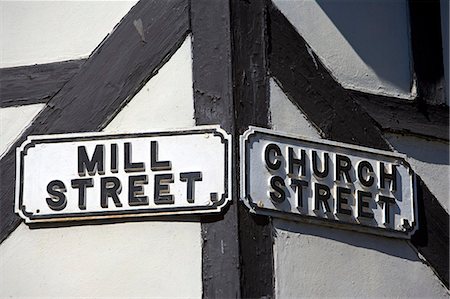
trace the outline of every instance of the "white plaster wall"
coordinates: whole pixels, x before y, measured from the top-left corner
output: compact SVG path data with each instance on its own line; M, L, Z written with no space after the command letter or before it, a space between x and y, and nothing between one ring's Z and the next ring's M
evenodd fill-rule
M37 297L55 298L82 297L98 298L103 297L125 298L138 297L181 297L200 298L202 294L202 257L201 224L196 220L184 221L178 217L167 221L147 221L132 223L74 226L70 227L31 229L23 223L0 245L0 298ZM183 45L146 86L148 90L144 88L116 117L120 122L112 121L104 131L113 132L124 132L136 130L150 131L156 128L173 128L171 113L177 116L176 125L186 127L194 126L193 109L190 36ZM155 107L155 102L162 104L155 112L170 114L167 116L153 114L151 107ZM158 81L158 87L153 88L152 80ZM166 92L176 85L177 92Z
M87 57L95 48L113 29L137 1L49 1L2 1L0 3L0 68L24 65L39 64Z
M316 225L282 220L274 217L273 222L275 232L274 249L275 292L276 298L323 298L327 297L356 298L379 298L383 297L394 298L448 298L449 293L431 269L420 258L408 241ZM320 137L299 109L293 105L281 89L271 81L270 103L273 129L311 137ZM417 151L427 157L438 156L443 159L444 149L448 152L448 147L415 141L404 145L413 152ZM448 190L448 167L446 177L442 176L440 188ZM432 166L426 166L427 173L421 176L433 180L431 174ZM420 164L409 162L419 170ZM421 157L416 153L414 157Z
M193 101L192 70L191 36L189 35L179 49L156 75L147 83L109 124L105 129L106 132L141 132L150 129L154 130L168 128L178 128L195 126ZM134 119L132 123L125 121L128 119Z
M416 95L411 92L412 77L411 72L408 11L406 0L388 1L390 0L372 1L349 0L345 1L315 0L273 0L277 7L281 10L302 36L341 85L345 88L404 98L412 98Z
M49 298L76 298L83 297L95 298L106 297L110 298L157 297L201 297L201 253L200 224L195 222L152 222L132 223L30 230L25 224L21 224L17 230L0 246L0 298L34 297Z
M277 298L323 298L327 297L354 298L448 298L448 292L429 267L422 262L407 241L348 231L301 223L297 223L274 219L275 233L274 254L275 278L275 294Z
M431 192L435 195L437 199L448 213L450 208L450 198L449 190L450 174L449 151L449 145L447 142L433 141L427 140L412 136L404 136L397 134L384 134L390 144L399 152L406 154L408 158L407 159L415 173L419 175L425 183Z
M0 158L6 153L9 148L17 139L28 126L31 125L32 121L45 106L45 104L34 104L30 105L13 107L0 108Z

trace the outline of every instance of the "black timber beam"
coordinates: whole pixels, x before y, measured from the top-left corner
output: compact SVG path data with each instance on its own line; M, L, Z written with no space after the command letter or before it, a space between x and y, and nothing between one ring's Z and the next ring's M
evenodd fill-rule
M235 124L234 119L231 68L231 42L229 1L190 0L193 60L194 116L197 125L218 124L230 134L233 134ZM233 175L232 189L231 193L233 200L221 214L201 217L202 251L202 266L203 298L240 298L240 271L237 202L236 179ZM236 156L233 150L232 174L236 172Z
M222 215L202 217L203 259L203 298L230 298L273 297L273 276L272 229L269 217L251 215L239 199L239 158L237 154L239 147L239 134L246 130L249 124L269 127L269 115L268 80L266 66L266 9L264 1L197 1L191 0L191 22L193 38L194 103L196 124L219 124L233 136L233 202Z
M411 242L418 251L424 256L426 260L435 271L439 278L443 281L447 288L449 288L449 216L434 195L430 191L420 177L417 175L417 186L419 229L411 238Z
M413 66L417 83L417 96L416 101L418 106L424 106L420 109L426 109L425 103L439 104L443 103L445 86L442 40L441 29L440 4L440 0L409 0L410 28L412 50Z
M40 103L45 103L57 93L62 87L66 83L76 74L78 73L81 67L86 60L82 59L79 60L73 60L43 64L8 68L4 68L0 69L0 108Z

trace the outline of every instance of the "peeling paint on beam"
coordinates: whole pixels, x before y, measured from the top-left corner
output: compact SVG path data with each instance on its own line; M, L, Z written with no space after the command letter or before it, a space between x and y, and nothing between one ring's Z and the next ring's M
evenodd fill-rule
M428 104L418 105L401 99L352 91L352 96L379 125L383 131L393 132L405 134L422 136L428 138L449 141L449 111L448 107L444 105L438 106L433 106Z

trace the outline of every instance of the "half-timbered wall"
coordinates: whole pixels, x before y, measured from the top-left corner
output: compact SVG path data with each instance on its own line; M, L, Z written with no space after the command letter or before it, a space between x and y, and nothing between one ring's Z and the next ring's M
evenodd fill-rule
M173 297L236 298L245 297L286 298L309 297L448 297L449 130L448 95L448 0L429 0L430 6L419 0L380 1L228 0L142 0L136 1L0 2L2 18L0 76L0 297ZM212 124L219 124L233 138L231 203L218 215L194 215L121 221L91 221L52 225L27 225L14 213L15 149L30 135L82 132L135 133ZM297 135L404 153L417 176L419 229L409 241L254 214L240 201L240 174L239 137L251 125Z

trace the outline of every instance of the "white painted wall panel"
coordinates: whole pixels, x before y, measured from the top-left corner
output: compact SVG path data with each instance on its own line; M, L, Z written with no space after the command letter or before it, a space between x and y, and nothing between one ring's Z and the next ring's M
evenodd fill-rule
M411 87L412 77L411 73L408 10L406 0L391 1L387 0L377 1L365 1L353 0L341 1L319 0L274 0L275 4L286 16L337 80L343 87L373 93L412 99Z
M275 232L276 236L274 245L275 287L275 294L277 298L305 298L309 297L320 298L330 297L351 298L448 298L448 292L428 266L422 262L407 241L348 231L301 223L290 222L274 219Z
M8 149L17 139L27 127L31 124L33 120L40 111L44 108L45 104L33 104L31 105L12 107L0 108L0 158L4 155Z
M202 294L202 255L201 224L198 220L182 221L179 217L168 221L149 221L130 223L38 229L31 229L23 223L0 245L0 298L9 297L97 297L129 298L134 297L181 297L200 298ZM194 125L193 114L192 79L190 37L165 65L116 117L105 130L109 132L150 131L156 128L171 128L175 125L181 127L188 127ZM164 106L155 106L155 101Z
M447 212L447 214L450 210L449 185L450 179L449 144L445 142L427 140L411 136L404 136L396 134L385 134L386 138L397 151L406 154L408 158L407 159L415 173L419 175Z
M0 21L0 68L24 65L39 64L87 57L96 47L113 29L137 1L129 1L0 1L0 10L1 14Z
M0 246L0 298L17 297L70 298L83 297L95 298L104 297L114 298L151 297L201 297L201 244L199 222L140 222L134 223L30 230L24 223Z

